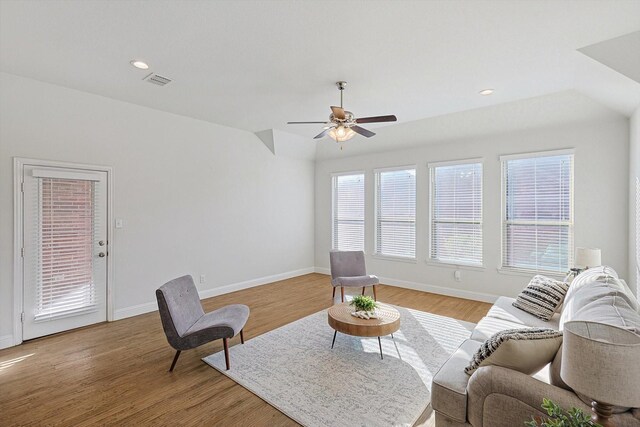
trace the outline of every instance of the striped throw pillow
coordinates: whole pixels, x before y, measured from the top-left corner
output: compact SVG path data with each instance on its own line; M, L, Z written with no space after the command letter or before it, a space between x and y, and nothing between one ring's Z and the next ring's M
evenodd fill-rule
M524 328L505 330L498 332L485 341L474 354L469 364L464 371L470 376L479 367L491 365L504 367L522 372L529 375L536 372L553 360L562 343L562 332L547 328Z
M517 297L512 305L545 321L549 321L563 301L570 284L540 275L536 275L522 292Z

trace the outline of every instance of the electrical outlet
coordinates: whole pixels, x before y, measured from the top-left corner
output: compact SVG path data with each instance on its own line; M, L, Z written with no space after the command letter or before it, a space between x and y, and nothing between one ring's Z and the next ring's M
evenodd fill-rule
M460 282L461 280L461 272L460 270L456 270L454 273L454 277L457 282Z
M201 274L200 277L200 284L204 284L206 282L206 278L204 274Z

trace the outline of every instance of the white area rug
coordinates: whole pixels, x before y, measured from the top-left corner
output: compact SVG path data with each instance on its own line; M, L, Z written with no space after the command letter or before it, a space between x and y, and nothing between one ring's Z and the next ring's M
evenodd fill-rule
M331 346L334 330L328 325L326 309L230 348L231 369L226 372L223 352L219 352L202 359L207 363L249 390L299 423L306 426L409 426L414 424L430 404L431 381L438 369L469 335L475 324L406 308L396 307L401 312L401 327L392 340L390 336L382 338L384 361L380 357L377 338L358 338L338 333L333 351Z

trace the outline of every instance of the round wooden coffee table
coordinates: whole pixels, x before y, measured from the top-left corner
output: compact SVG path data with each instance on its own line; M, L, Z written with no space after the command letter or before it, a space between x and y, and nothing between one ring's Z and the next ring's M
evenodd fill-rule
M332 349L334 347L337 331L348 335L364 337L378 337L381 358L383 358L380 337L391 334L393 339L393 333L400 329L400 313L393 307L387 304L377 302L378 306L376 310L378 317L377 319L363 319L352 316L351 312L355 311L355 308L347 303L337 304L328 309L328 324L335 330L332 343Z

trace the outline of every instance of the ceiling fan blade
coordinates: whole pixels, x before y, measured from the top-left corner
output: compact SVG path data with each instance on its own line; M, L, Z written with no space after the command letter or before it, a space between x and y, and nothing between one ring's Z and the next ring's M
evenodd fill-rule
M345 116L345 112L343 108L335 106L332 106L330 107L334 115L334 117L340 120L344 120L346 118Z
M325 121L304 121L306 122L298 121L290 121L292 122L287 122L287 124L321 124L328 123Z
M332 128L328 128L328 129L323 130L320 134L316 135L313 139L320 139L324 137L331 129Z
M351 126L350 129L351 129L357 133L368 138L369 138L376 135L375 133L363 128L359 126Z
M392 122L397 121L397 119L395 115L387 115L385 116L378 116L361 118L355 119L356 123L367 123L388 122Z

